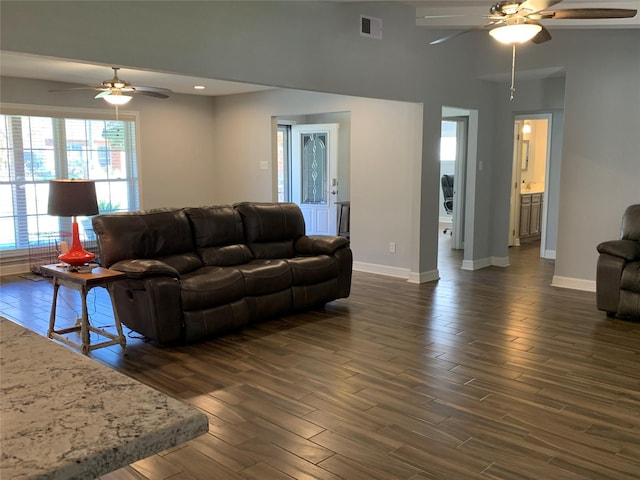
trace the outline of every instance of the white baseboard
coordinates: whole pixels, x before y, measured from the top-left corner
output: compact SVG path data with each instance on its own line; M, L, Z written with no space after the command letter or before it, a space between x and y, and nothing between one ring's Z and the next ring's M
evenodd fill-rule
M590 292L596 292L596 281L581 279L577 278L565 277L554 275L552 278L551 286L558 287Z
M554 250L545 250L543 254L543 258L547 259L551 259L555 260L556 258L556 251Z
M510 266L509 259L508 257L490 257L491 263L492 266L505 267L506 267Z
M388 276L407 279L409 278L410 270L408 269L377 264L373 264L364 262L353 261L353 270L367 273L371 273Z
M359 262L353 261L353 270L357 271L406 279L410 283L424 283L437 280L440 278L438 270L416 273L412 272L408 269L377 264L373 264L364 262Z
M510 265L508 257L487 257L482 259L472 260L463 260L461 268L463 270L469 270L471 271L480 269L485 268L489 266L508 267Z
M407 281L411 283L419 284L439 280L440 277L438 269L429 271L417 273L410 272Z

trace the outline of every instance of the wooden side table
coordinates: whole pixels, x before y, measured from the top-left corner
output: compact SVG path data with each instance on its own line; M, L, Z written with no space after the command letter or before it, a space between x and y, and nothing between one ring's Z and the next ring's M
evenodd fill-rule
M72 272L67 270L66 264L52 264L41 267L43 274L52 276L53 296L49 327L47 334L49 338L55 339L72 346L81 349L82 353L86 355L92 350L113 345L120 344L126 356L126 340L123 334L122 327L116 311L111 290L113 282L127 278L124 273L113 270L98 267L87 273ZM90 290L97 286L108 288L111 299L117 333L116 335L91 325L89 321L87 305L87 295ZM81 292L82 308L82 314L76 326L56 330L55 325L58 291L61 285ZM91 345L90 339L90 331L96 333L110 340ZM82 344L80 344L66 337L65 334L81 331Z

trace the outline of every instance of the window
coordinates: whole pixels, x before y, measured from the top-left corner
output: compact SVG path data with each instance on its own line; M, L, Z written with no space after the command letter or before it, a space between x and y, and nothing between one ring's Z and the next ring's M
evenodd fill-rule
M138 179L137 171L135 117L131 115L119 120L97 118L95 114L70 114L55 112L57 116L37 115L25 115L5 107L0 115L0 249L3 253L26 249L44 237L60 237L62 232L69 232L71 219L47 216L49 180L59 178L95 179L99 212L136 210L139 206ZM93 233L87 219L79 218L82 233L89 235Z

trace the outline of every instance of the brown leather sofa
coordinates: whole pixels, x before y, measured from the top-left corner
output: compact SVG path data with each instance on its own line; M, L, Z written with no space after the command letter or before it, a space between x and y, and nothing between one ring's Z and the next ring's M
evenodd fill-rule
M621 232L621 239L603 242L596 247L599 253L597 266L596 289L597 308L606 312L609 317L615 316L640 318L640 204L629 206L623 214Z
M352 253L347 238L336 236L306 236L303 216L298 206L290 203L246 203L195 208L166 209L99 215L91 219L98 239L99 255L102 266L127 273L127 279L115 283L112 293L115 309L122 323L159 344L189 343L221 335L260 320L318 306L338 298L348 297L350 293L352 269Z

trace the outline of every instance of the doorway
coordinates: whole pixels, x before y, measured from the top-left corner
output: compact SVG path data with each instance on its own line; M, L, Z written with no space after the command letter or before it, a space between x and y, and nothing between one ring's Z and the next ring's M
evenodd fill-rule
M468 116L443 116L441 123L440 163L440 208L439 221L442 226L440 234L451 235L451 249L464 249L465 201L466 170L468 134Z
M540 257L545 257L549 182L549 170L551 146L552 114L536 114L534 115L519 115L514 118L513 143L512 185L511 191L510 206L509 238L508 245L512 247L539 242L540 246Z

